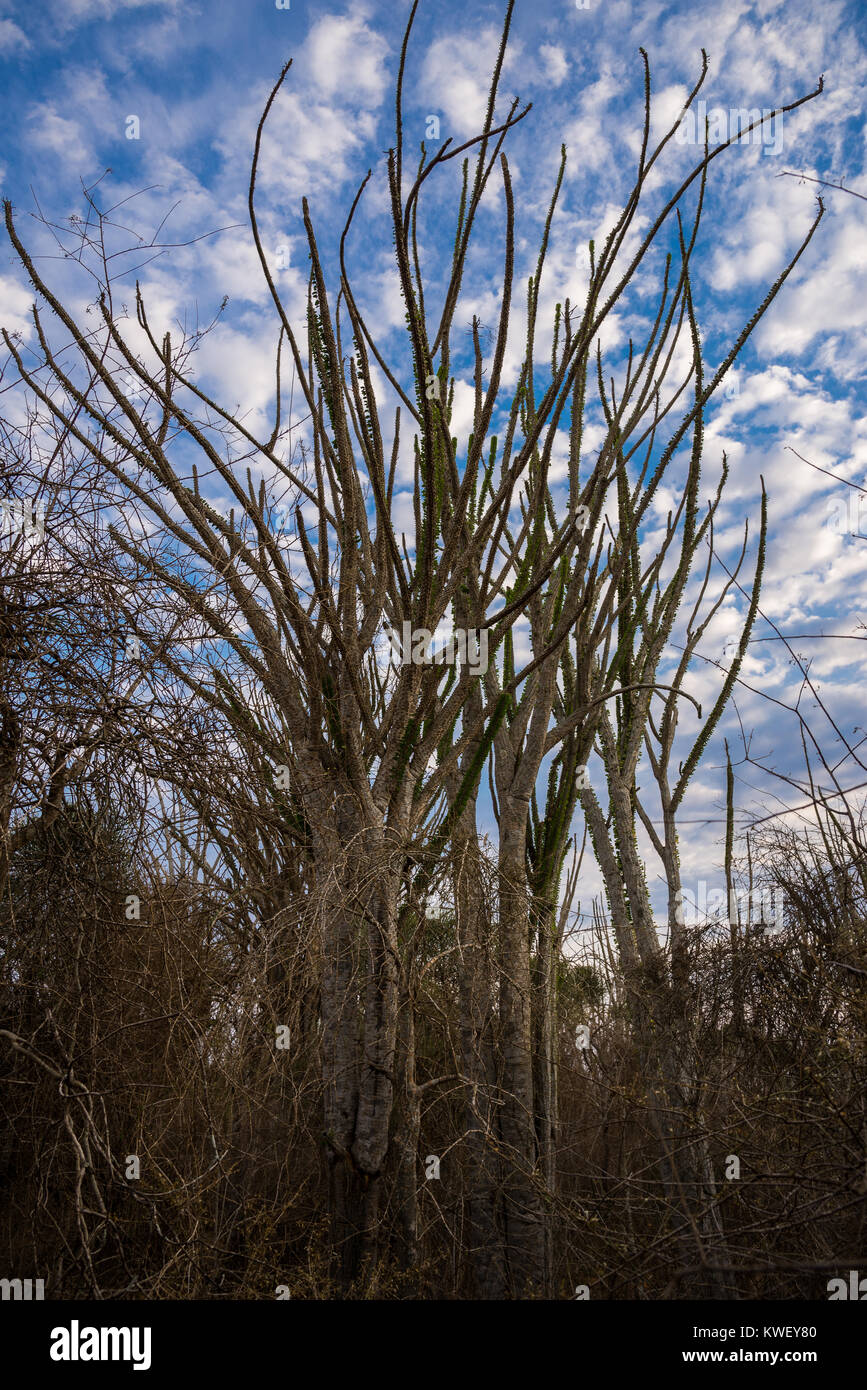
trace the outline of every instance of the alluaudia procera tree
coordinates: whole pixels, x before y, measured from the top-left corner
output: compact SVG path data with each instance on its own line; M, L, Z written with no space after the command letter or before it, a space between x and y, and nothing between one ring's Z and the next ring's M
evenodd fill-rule
M353 221L371 174L357 192L339 246L336 300L306 198L301 207L310 256L306 333L290 321L260 233L255 197L264 127L291 68L283 68L257 128L248 199L252 234L276 314L274 427L266 440L197 385L189 363L198 339L176 340L153 325L137 284L136 325L126 329L99 254L109 222L92 197L80 249L97 248L99 327L83 328L46 283L6 206L8 236L42 304L34 306L35 354L3 335L35 411L64 429L115 486L120 503L109 534L153 607L137 630L155 676L182 682L193 704L219 721L258 783L243 803L250 825L180 759L158 770L212 826L240 870L252 874L264 919L287 911L314 930L323 1133L333 1237L344 1281L373 1275L394 1238L411 1264L417 1227L419 1086L413 1032L416 951L432 889L453 892L462 1025L456 1076L425 1080L426 1089L450 1080L464 1088L472 1263L479 1297L521 1296L552 1289L551 1224L556 1186L556 968L561 952L560 886L579 796L605 876L625 968L643 952L658 956L633 838L635 770L662 654L711 517L698 518L703 410L791 267L786 270L711 377L705 376L690 283L708 167L726 146L708 150L638 233L648 185L681 119L650 149L650 80L646 57L644 134L634 186L591 269L584 307L558 303L548 345L540 350L540 294L566 166L564 149L524 307L515 303L516 215L505 141L530 108L495 115L513 5L508 4L482 131L460 146L425 150L406 188L402 92L416 3L405 33L397 76L395 138L383 169L407 333L401 347L380 348L371 334L348 262ZM500 181L504 212L499 320L486 364L479 319L472 318L473 427L466 441L451 436L456 375L465 369L458 333L479 209ZM599 340L605 322L668 239L658 310L641 348L631 345L621 386L606 386ZM462 158L451 266L434 289L422 270L421 226L439 174ZM449 622L471 637L455 664L389 660L384 631L416 637ZM481 890L479 802L487 770L498 831L494 922ZM657 553L642 561L640 535L663 479L685 487ZM395 483L407 420L414 450L415 528L408 540L396 522ZM584 769L598 737L610 775L616 844L585 789ZM287 351L309 417L305 435L284 420ZM603 443L590 449L587 428L594 377L605 421ZM516 387L504 386L507 345L517 331L525 338ZM172 643L179 622L196 627L200 659L193 664ZM228 516L208 499L208 476L232 499ZM554 482L552 460L565 439L566 484ZM683 380L671 378L681 341L691 344ZM680 208L694 195L691 230L684 231ZM683 672L664 706L669 727ZM691 451L681 480L679 447ZM617 701L616 733L605 713Z

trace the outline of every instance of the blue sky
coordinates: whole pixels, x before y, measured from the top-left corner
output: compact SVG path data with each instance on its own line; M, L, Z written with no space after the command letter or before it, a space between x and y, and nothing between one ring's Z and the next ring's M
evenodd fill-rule
M299 202L306 193L324 253L330 257L358 183L392 143L392 85L408 4L248 3L98 0L29 5L0 1L0 83L4 113L0 181L26 237L50 251L24 216L35 200L56 222L82 210L81 186L97 182L104 206L127 199L121 220L147 241L168 213L161 240L179 244L145 266L139 252L117 262L119 272L138 270L154 323L209 321L227 295L227 310L200 350L200 373L209 390L264 428L273 393L273 317L246 223L247 182L256 121L284 60L295 60L264 145L258 207L265 244L282 261L280 286L294 315L302 315L308 266ZM798 171L867 192L867 11L858 3L595 3L518 0L502 92L534 104L509 146L519 216L519 284L531 270L563 140L569 153L562 203L553 231L542 318L565 293L580 294L582 246L603 234L631 184L640 133L643 44L651 63L656 131L673 119L708 52L707 111L775 107L811 91L824 73L825 93L776 125L773 142L736 145L716 161L704 219L696 294L707 359L712 366L805 235L816 209L816 187L781 172ZM761 610L795 641L846 737L863 738L863 623L867 623L867 543L845 535L847 529L867 530L867 505L835 527L851 492L840 479L867 484L864 329L867 324L867 202L826 189L827 214L805 258L748 346L730 393L710 406L705 452L708 491L724 449L732 472L717 539L729 558L738 550L745 515L757 522L760 473L769 491L772 534ZM504 11L501 5L422 1L411 52L404 102L407 145L423 140L431 116L457 143L477 130ZM760 620L725 732L736 751L741 729L752 735L752 755L796 777L802 776L798 720L765 697L794 703L800 677L783 645ZM404 316L383 219L386 206L382 183L365 200L349 256L363 304L382 344L397 343ZM719 881L720 739L715 740L683 809L690 833L681 836L686 882ZM465 313L495 323L502 205L494 195L480 225ZM750 764L738 766L736 800L744 819L803 800ZM616 365L659 284L652 265L644 282L606 329L605 345ZM27 335L30 295L6 252L0 258L0 320ZM449 250L451 173L442 181L444 220L432 202L423 234L432 269ZM735 601L725 603L707 638L706 655L718 662L744 608ZM89 288L59 256L51 266L51 281L83 312ZM696 147L673 145L651 203L695 161ZM688 687L706 707L721 678L717 667L698 666ZM455 434L472 418L469 371L458 388ZM867 773L850 757L838 769L844 786L867 781ZM817 710L815 732L833 750L836 733ZM402 473L404 511L411 516L409 457ZM517 332L506 366L516 372L522 336ZM659 497L658 525L673 497ZM836 475L817 473L791 451Z

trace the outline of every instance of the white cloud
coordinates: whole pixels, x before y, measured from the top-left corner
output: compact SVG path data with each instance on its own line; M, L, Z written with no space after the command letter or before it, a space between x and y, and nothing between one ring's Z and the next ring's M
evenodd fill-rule
M52 103L31 109L28 116L28 130L31 142L37 149L51 154L63 161L90 173L95 162L92 151L84 140L78 121L65 117L58 112Z
M108 20L120 17L121 13L146 8L168 7L177 8L180 0L65 0L62 5L54 7L53 18L64 31L96 19Z
M557 45L543 44L540 49L540 56L544 65L545 75L550 83L556 87L560 86L567 76L569 69L569 65L563 48Z
M424 64L419 93L429 101L431 112L444 113L445 119L441 137L456 136L463 139L480 132L483 128L487 107L492 67L500 40L500 33L492 27L475 32L472 42L467 42L462 34L454 34L435 40L429 49ZM515 63L514 51L504 67L504 73Z
M11 53L18 49L25 49L31 47L30 41L22 29L11 20L3 19L0 23L0 53Z
M322 96L331 96L338 92L342 105L348 105L355 101L367 107L377 107L383 100L388 79L385 64L388 46L382 35L369 28L361 17L327 15L315 24L305 44L305 55L309 68L309 76Z
M22 284L16 283L10 276L0 276L0 325L11 334L19 333L26 339L35 333L30 311L33 300L32 290Z

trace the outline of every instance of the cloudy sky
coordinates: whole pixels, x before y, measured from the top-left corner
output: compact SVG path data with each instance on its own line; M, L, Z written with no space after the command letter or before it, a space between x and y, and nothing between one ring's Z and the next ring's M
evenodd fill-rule
M295 0L284 10L270 0L68 0L51 6L0 0L0 86L4 111L0 180L25 237L54 262L42 268L71 301L85 307L88 289L27 214L38 209L56 224L83 212L85 187L119 222L117 274L127 287L139 278L158 329L210 321L227 295L228 305L200 351L199 372L209 391L264 429L272 405L274 319L246 223L247 180L257 119L284 61L294 60L264 140L259 201L261 228L292 315L303 313L308 262L300 209L306 194L325 258L331 258L360 179L375 170L348 254L359 298L382 345L399 342L403 313L385 221L384 153L393 142L393 81L408 4L403 0L351 5ZM585 243L604 234L631 187L640 143L644 46L652 68L654 133L671 124L708 55L705 110L721 131L735 108L770 110L812 92L824 75L824 92L715 161L702 230L694 290L708 364L713 367L805 236L816 211L817 186L783 171L836 182L867 195L867 14L862 5L784 0L680 3L518 0L499 109L514 95L534 104L508 146L519 218L518 285L530 273L564 141L568 166L542 293L543 319L566 294L580 299ZM722 557L737 554L746 517L757 523L760 474L769 492L771 541L759 619L736 699L723 728L737 761L736 802L742 824L804 801L800 723L792 711L803 679L792 653L807 665L815 690L800 693L800 706L846 788L867 782L861 756L867 589L867 509L855 485L867 484L867 423L864 410L867 307L867 202L834 188L824 190L827 213L807 252L750 341L737 374L710 407L704 451L708 495L725 450L732 471L717 536ZM502 4L422 0L411 49L404 101L406 144L466 139L478 129L502 21ZM723 773L716 739L686 801L681 839L686 883L719 882ZM473 257L464 317L495 323L502 252L502 197L492 192ZM744 602L731 599L711 627L688 687L706 707L720 681L727 639L737 632ZM446 177L429 205L422 236L434 280L453 224L453 188ZM0 253L0 320L27 337L30 296L7 250ZM651 265L646 283L606 327L605 345L615 368L658 283ZM697 157L696 145L673 141L650 191L651 201L674 188ZM473 411L468 370L457 391L453 433L464 437ZM517 332L507 360L506 386L515 385L523 345ZM411 518L408 459L402 475L405 514ZM785 773L796 785L776 781L759 765ZM660 525L673 495L659 498Z

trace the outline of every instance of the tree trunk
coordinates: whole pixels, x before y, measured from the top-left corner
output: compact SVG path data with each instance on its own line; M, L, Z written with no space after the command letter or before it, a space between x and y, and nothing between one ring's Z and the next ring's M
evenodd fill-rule
M399 1024L399 1091L397 1099L394 1145L397 1170L396 1203L398 1214L398 1256L401 1266L406 1269L414 1267L418 1258L418 1158L421 1112L421 1093L416 1083L415 1066L415 1035L412 1000L408 993L402 997Z
M547 1193L544 1214L544 1290L547 1297L553 1296L553 1199L556 1189L557 1118L557 1063L556 1048L557 1030L556 969L559 946L556 915L547 904L539 913L536 956L534 962L533 1004L534 1085L535 1121L540 1173Z
M505 1299L507 1292L499 1184L500 1170L497 1128L497 1108L493 1102L497 1081L492 1012L493 989L490 923L480 882L475 831L464 826L455 843L456 874L455 895L460 964L460 1021L462 1068L466 1082L466 1151L469 1193L469 1251L475 1294L481 1300Z
M362 827L343 809L339 833L327 817L314 822L317 841L317 883L323 896L320 912L322 1031L321 1047L325 1134L329 1172L329 1205L332 1222L332 1238L343 1282L349 1284L365 1273L373 1276L380 1253L380 1197L393 1108L397 1021L397 910L399 880L387 857L382 827Z
M530 928L525 856L526 804L508 798L500 807L499 895L500 899L500 1015L503 1068L503 1098L500 1121L505 1170L503 1184L508 1281L512 1298L541 1294L544 1287L544 1227L536 1146L531 1017Z

